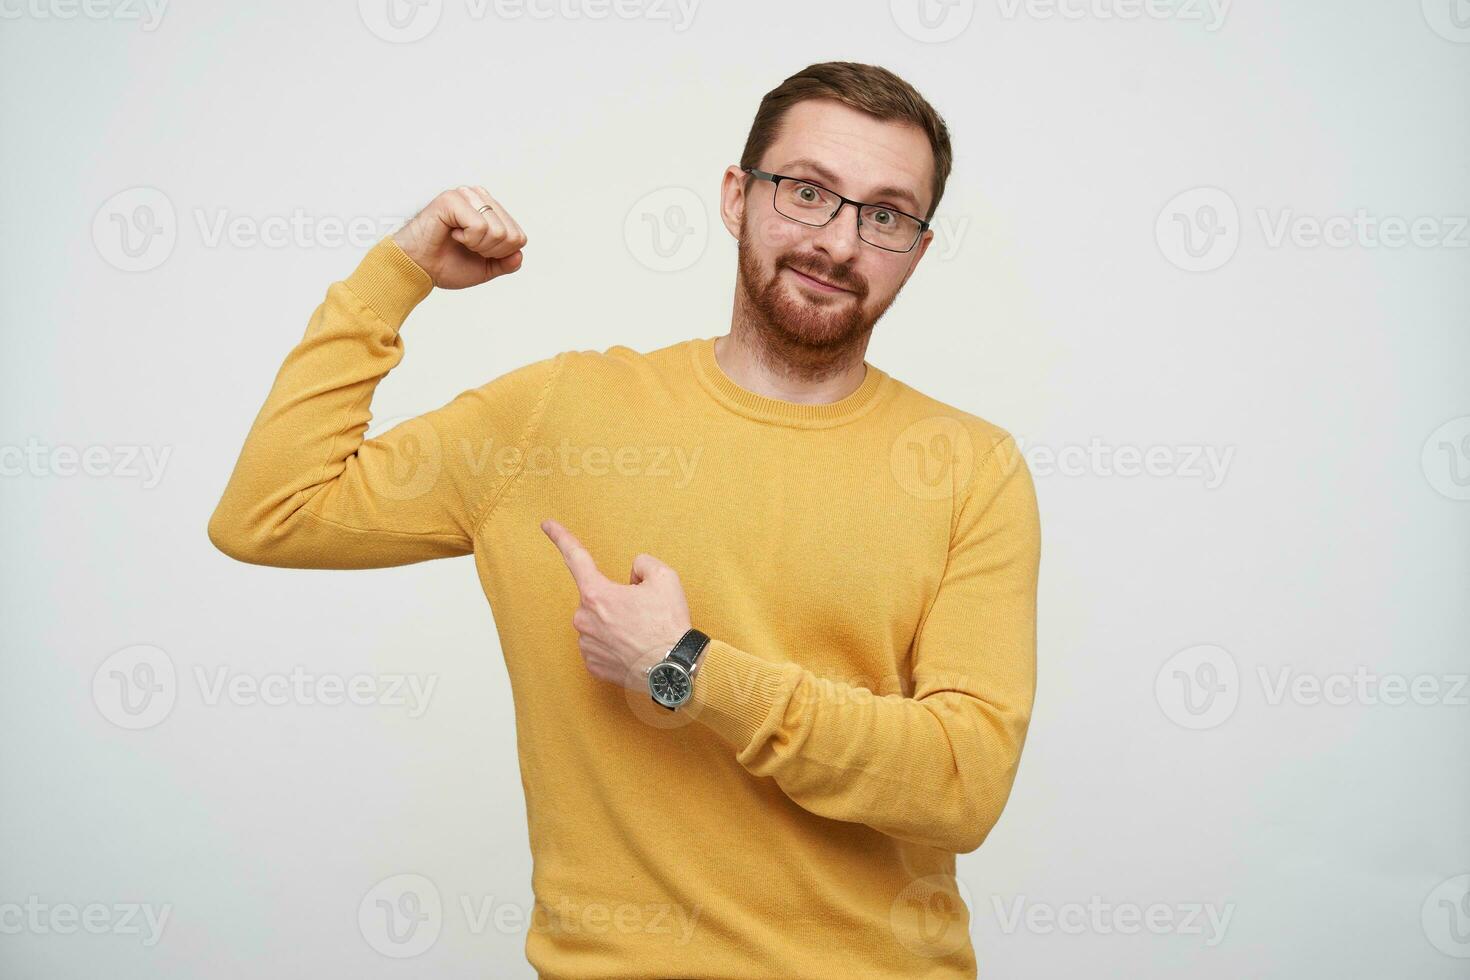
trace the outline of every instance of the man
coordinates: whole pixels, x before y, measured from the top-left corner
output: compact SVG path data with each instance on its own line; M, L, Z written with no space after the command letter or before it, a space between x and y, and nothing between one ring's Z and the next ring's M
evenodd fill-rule
M401 323L430 290L470 287L519 270L527 236L505 206L480 185L450 190L373 248L348 278L331 286L255 421L208 531L217 548L242 561L286 567L364 568L473 553L509 668L533 859L536 905L525 953L543 977L975 977L976 967L954 856L977 849L995 824L1012 788L1033 702L1039 522L1031 477L1009 434L977 416L927 397L864 360L873 327L924 256L952 157L945 123L909 84L876 66L825 62L793 75L763 99L740 161L723 174L721 217L740 245L731 331L651 350L567 351L511 371L371 440L362 441L375 385L402 358ZM626 586L603 573L631 567Z

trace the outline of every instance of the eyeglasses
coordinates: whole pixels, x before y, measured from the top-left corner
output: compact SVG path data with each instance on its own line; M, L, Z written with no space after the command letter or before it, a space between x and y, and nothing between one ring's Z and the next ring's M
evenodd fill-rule
M879 248L895 252L906 252L911 250L930 223L893 208L854 201L809 180L771 173L743 165L741 171L775 184L773 204L777 212L794 221L818 227L826 225L838 214L844 204L852 204L858 213L857 224L859 237L864 241Z

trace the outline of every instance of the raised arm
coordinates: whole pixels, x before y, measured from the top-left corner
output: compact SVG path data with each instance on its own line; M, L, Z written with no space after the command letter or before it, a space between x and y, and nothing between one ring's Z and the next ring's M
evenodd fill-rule
M1039 519L1031 475L1013 440L1007 435L976 466L969 494L957 516L947 567L914 646L912 696L884 695L816 675L795 663L768 660L712 636L699 666L689 711L736 748L736 760L753 775L771 777L795 803L820 816L863 823L896 838L963 854L977 849L1000 817L1015 778L1034 698L1037 584L1040 540Z
M531 427L563 359L555 356L512 370L479 387L462 392L446 404L364 442L376 385L404 356L399 330L411 310L437 285L461 289L516 270L526 238L509 214L480 187L441 194L403 229L376 244L347 278L331 285L311 317L303 338L290 352L248 434L238 460L208 525L209 538L222 552L247 563L302 568L358 568L390 566L471 553L476 527L514 476L518 461L513 451ZM492 203L494 212L478 212L481 200Z

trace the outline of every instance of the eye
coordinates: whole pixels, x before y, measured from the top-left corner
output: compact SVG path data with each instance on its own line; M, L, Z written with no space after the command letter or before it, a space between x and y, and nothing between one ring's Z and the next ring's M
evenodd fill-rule
M810 203L820 200L822 196L820 190L809 184L797 184L795 192L799 199L806 203Z
M894 224L897 220L896 215L889 211L885 210L878 210L873 212L873 218L876 224L889 225Z

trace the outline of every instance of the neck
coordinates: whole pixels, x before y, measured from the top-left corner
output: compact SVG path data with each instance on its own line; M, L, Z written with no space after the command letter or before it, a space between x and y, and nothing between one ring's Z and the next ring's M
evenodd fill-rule
M714 339L714 353L719 367L741 387L760 395L797 403L816 404L835 402L854 392L863 383L867 370L864 360L869 333L855 338L855 343L836 349L814 349L783 341L761 331L734 323L730 333Z

